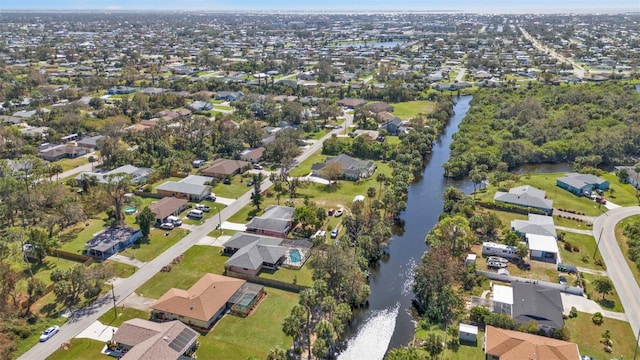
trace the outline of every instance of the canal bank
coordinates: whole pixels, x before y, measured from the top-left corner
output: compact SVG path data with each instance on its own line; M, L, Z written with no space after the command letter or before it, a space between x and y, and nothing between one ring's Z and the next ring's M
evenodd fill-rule
M434 144L431 155L427 161L421 178L409 187L407 206L401 217L405 222L404 233L393 236L389 249L390 256L384 259L377 267L370 269L370 280L371 294L369 298L369 307L357 314L346 334L347 340L346 350L339 355L339 360L382 359L387 349L405 345L413 338L415 326L412 314L412 286L414 274L413 270L427 248L424 241L426 235L436 223L442 210L444 189L449 186L455 186L468 193L473 187L469 182L446 179L442 165L449 159L452 139L469 108L471 96L458 97L454 106L454 113L443 133Z

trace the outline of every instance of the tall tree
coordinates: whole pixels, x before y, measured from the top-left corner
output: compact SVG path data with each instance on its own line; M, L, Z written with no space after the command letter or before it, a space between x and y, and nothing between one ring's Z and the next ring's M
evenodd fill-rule
M132 188L131 175L124 173L119 173L115 174L110 174L105 176L106 183L103 185L108 195L111 199L115 210L115 222L118 226L123 223L123 209L125 201L125 195L130 192L131 188Z
M253 185L254 189L251 195L252 204L256 207L257 210L260 210L260 206L263 200L262 192L261 187L261 183L263 179L262 173L259 173L253 176Z
M144 238L147 239L149 238L150 230L152 224L155 223L156 217L154 213L150 209L147 205L143 210L138 213L136 217L136 221L140 227L140 229Z

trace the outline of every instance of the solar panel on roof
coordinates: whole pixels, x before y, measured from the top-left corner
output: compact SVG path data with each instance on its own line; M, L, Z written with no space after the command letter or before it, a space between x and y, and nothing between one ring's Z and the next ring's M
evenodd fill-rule
M198 334L193 330L189 328L182 329L182 331L169 345L169 347L177 352L183 352L186 347Z

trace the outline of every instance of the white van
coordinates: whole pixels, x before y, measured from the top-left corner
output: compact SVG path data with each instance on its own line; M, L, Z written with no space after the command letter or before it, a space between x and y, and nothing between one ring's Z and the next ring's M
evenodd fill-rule
M201 219L203 216L203 211L194 209L195 210L190 210L187 215L187 217L194 219Z
M176 216L171 215L166 218L166 222L169 222L175 225L176 226L181 226L182 224L182 222L180 218Z

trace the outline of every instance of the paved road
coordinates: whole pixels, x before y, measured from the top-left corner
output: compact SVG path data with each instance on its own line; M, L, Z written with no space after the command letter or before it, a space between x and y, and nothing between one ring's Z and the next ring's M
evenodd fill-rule
M464 67L462 67L457 75L455 80L458 82L461 82L463 78L466 73L466 68Z
M547 53L553 58L557 59L559 61L570 65L573 67L573 71L576 76L580 78L584 78L585 71L583 67L576 63L572 60L565 57L559 54L554 50L549 48L545 45L541 43L534 38L523 28L519 26L519 29L522 33L525 38L530 41L534 47L540 51Z
M593 226L593 233L596 240L599 240L599 249L606 264L607 272L613 283L618 294L634 334L638 334L640 330L640 288L629 268L619 247L615 237L615 226L621 220L627 217L640 214L640 207L635 206L633 207L623 207L611 210L596 219Z
M64 179L68 177L73 176L82 172L88 172L92 171L93 168L98 166L102 163L98 161L97 161L92 164L93 163L88 163L69 170L62 173L58 175L59 180L60 179ZM95 156L95 152L91 152L91 153L83 155L82 157L86 157L93 156L98 160L100 160L100 156Z
M215 229L218 224L219 218L224 222L249 203L252 190L250 190L221 211L220 217L214 216L210 218L203 224L197 227L193 231L167 250L138 270L131 276L117 284L114 289L116 303L121 303L139 287L150 279L165 266L192 246L196 244L209 233ZM102 314L113 309L113 299L111 294L107 294L88 307L74 312L67 322L60 329L58 334L46 342L37 344L19 358L25 360L45 359L60 347L60 345L74 337L97 320ZM353 117L346 114L343 127L335 129L305 150L297 159L301 163L322 147L323 141L335 134L339 134L350 125ZM262 189L267 189L273 184L267 178L262 184Z

